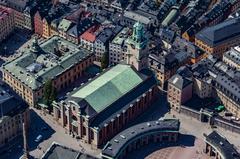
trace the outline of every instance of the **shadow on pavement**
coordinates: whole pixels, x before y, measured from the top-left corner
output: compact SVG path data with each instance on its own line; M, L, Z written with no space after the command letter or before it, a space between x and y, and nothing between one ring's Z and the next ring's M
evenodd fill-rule
M160 118L165 116L165 114L169 112L170 108L169 108L165 97L159 93L158 96L157 100L142 114L138 117L134 121L130 122L130 124L126 126L126 128L130 127L134 125L139 124L143 122L153 121L156 120L160 119Z
M7 37L5 41L4 39L0 44L0 51L1 55L6 56L4 57L8 57L16 53L14 52L18 49L25 43L30 39L30 33L19 29L17 29Z
M31 109L30 110L30 127L28 133L28 143L29 151L31 151L38 148L38 145L45 140L49 139L55 132L40 116ZM8 147L3 147L7 149L2 153L0 155L0 159L19 159L23 154L23 137L21 134L20 136L13 140L8 144L12 144ZM38 143L34 141L39 134L40 136L40 133L43 137L42 140Z
M29 132L28 137L28 142L29 150L31 151L37 148L39 144L45 140L48 140L55 132L56 131L52 129L38 114L31 109L30 110L30 116L31 116ZM42 139L40 142L36 142L34 141L38 135L42 135L43 138Z

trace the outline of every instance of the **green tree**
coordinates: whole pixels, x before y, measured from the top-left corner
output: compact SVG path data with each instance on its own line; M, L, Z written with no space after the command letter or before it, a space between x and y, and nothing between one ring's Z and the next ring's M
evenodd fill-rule
M109 63L109 57L108 53L104 53L104 54L101 60L101 68L104 69L108 67Z
M43 93L43 97L44 103L48 106L49 110L51 107L51 103L56 99L57 93L55 88L52 84L52 81L51 80L47 80L45 84L44 83Z

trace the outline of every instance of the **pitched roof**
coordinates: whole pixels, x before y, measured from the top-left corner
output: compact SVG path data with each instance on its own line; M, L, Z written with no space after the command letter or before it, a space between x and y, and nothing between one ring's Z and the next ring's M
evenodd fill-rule
M227 20L219 24L214 26L208 27L204 29L197 34L196 33L196 38L206 43L210 46L215 46L220 44L224 42L229 39L231 39L235 37L240 35L240 29L239 31L240 23L240 18L236 18L228 20Z
M93 20L89 18L86 18L82 20L67 31L67 35L68 34L74 37L79 37L81 35L88 29L94 25L97 24L97 21Z
M181 76L178 74L177 74L173 76L169 79L169 83L170 83L181 90L185 88L187 86L192 83L192 81L186 78Z
M77 97L86 100L96 112L100 112L106 108L115 101L131 90L138 85L143 81L142 77L139 76L138 73L129 66L125 65L117 65L88 84L84 87L79 90L72 95L73 97Z

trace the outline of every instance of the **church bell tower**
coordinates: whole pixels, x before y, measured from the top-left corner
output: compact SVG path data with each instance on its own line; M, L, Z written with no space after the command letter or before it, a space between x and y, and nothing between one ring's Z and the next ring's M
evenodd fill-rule
M131 36L127 39L127 64L134 66L134 67L139 71L145 68L148 68L148 40L145 36L144 33L144 29L143 25L139 22L138 22L134 24L133 28L133 32Z

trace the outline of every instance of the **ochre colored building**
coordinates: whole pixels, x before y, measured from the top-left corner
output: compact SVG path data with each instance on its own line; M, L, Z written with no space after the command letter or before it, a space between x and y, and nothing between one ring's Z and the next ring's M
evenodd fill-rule
M225 52L231 48L231 47L236 46L240 44L240 29L239 31L240 23L240 18L236 18L228 20L227 20L217 25L205 28L196 35L195 40L195 44L209 54L213 54L215 56L219 58L222 58L224 52Z
M0 42L5 39L6 39L9 34L13 31L15 26L14 21L14 11L12 9L2 6L0 6Z
M43 96L43 88L44 84L47 80L51 80L53 85L57 91L59 91L67 87L72 83L78 78L82 76L86 68L93 64L94 58L95 58L93 53L86 50L81 49L77 49L76 45L61 38L57 36L54 36L45 42L39 45L36 39L34 39L31 47L25 50L23 55L16 59L8 63L5 63L3 67L3 80L15 90L30 106L34 106Z

